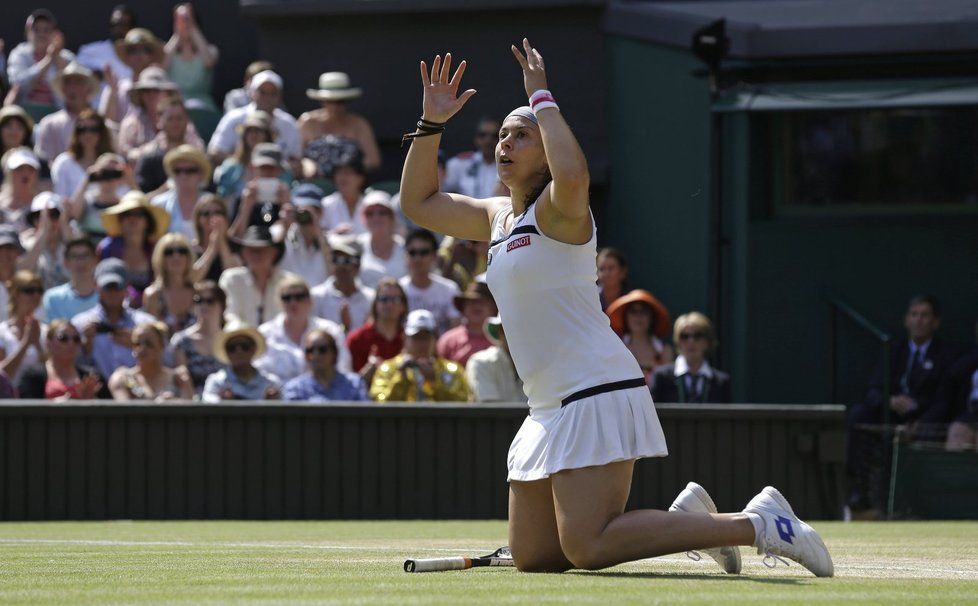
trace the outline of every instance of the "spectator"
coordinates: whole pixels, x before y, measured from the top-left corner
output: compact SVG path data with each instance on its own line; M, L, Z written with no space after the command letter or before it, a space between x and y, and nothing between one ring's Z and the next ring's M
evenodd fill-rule
M366 230L361 212L366 182L366 174L359 154L339 160L335 165L330 177L336 187L336 191L323 199L323 214L321 225L323 230L338 234L364 234Z
M66 199L71 199L85 180L87 170L93 166L99 157L113 152L112 136L107 127L103 118L91 108L85 108L80 111L74 121L74 126L69 139L66 151L56 156L51 166L51 175L54 192Z
M473 401L480 402L526 402L527 398L523 390L523 386L510 355L503 327L499 317L495 316L486 320L485 331L493 346L473 354L466 365L466 377Z
M0 321L7 319L8 310L10 299L6 285L11 281L18 270L25 269L33 271L37 264L37 258L41 248L36 238L30 252L26 251L20 242L20 235L14 227L9 225L0 225Z
M626 280L628 271L626 258L622 252L612 247L605 247L600 250L597 256L598 282L600 291L599 296L603 311L606 310L609 305L627 292Z
M123 62L116 50L116 43L124 39L129 30L133 28L136 23L136 18L131 9L121 4L114 7L110 15L108 39L84 44L80 46L76 61L97 73L102 74L111 71L117 78L128 79L132 77L132 71L127 64Z
M177 96L165 96L158 105L158 132L154 138L133 151L129 156L135 160L136 171L139 188L152 198L170 189L171 185L167 180L169 176L165 170L164 160L167 153L178 147L188 146L203 153L203 142L197 135L191 136L192 128L190 118L182 100Z
M223 368L223 364L217 358L215 354L216 342L224 325L224 311L226 307L226 300L224 292L214 281L206 280L195 284L193 298L196 322L188 328L175 334L171 340L175 364L189 369L195 392L200 395L208 376Z
M152 268L155 278L152 284L146 289L143 301L143 309L164 323L172 335L186 328L195 322L193 298L195 294L194 288L193 269L195 258L188 239L181 234L169 233L162 236L156 244L152 254Z
M651 385L653 374L658 367L673 362L674 356L673 348L662 340L668 336L672 320L666 307L648 291L637 289L613 301L606 309L612 328L620 337L639 363L647 382Z
M74 134L75 122L82 111L88 109L91 100L98 91L98 82L90 70L76 62L68 64L60 74L53 81L54 88L63 100L63 108L41 119L35 132L35 153L41 159L51 162L68 149L70 141Z
M106 234L102 219L103 212L117 205L126 194L137 189L132 169L121 156L113 153L106 153L98 157L95 162L86 172L85 178L75 191L69 204L71 217L77 221L79 228L95 240L103 238Z
M271 143L259 143L253 151L251 161L257 176L247 183L235 207L231 233L237 235L243 232L247 226L259 226L270 227L279 221L281 209L290 199L287 172L282 161L282 156L277 144Z
M351 361L349 351L345 344L345 332L338 323L312 315L312 304L308 284L298 276L291 275L281 281L277 289L282 308L281 313L258 327L270 349L257 364L268 372L285 381L301 374L304 369L304 363L302 345L305 335L313 328L328 331L339 345L337 364L340 371L347 372L351 370Z
M693 403L700 404L713 403L724 404L732 402L732 395L729 375L711 366L707 359L716 348L716 338L711 322L706 316L698 312L693 312L682 315L676 319L673 332L674 342L678 344L679 354L674 363L661 366L653 374L651 388L654 401L661 402Z
M218 59L218 49L207 41L199 26L193 6L189 3L182 3L174 7L173 34L165 46L165 66L170 77L178 86L183 96L191 107L209 109L217 112L217 107L211 95L213 69Z
M54 192L41 192L32 200L31 211L27 216L28 230L21 235L21 239L26 249L40 248L35 271L41 276L45 290L68 282L69 277L64 265L65 243L75 237L64 209L64 200Z
M304 169L304 177L311 178L330 175L340 159L351 155L353 149L362 154L365 171L373 171L380 167L381 158L374 132L369 122L362 116L348 111L346 103L361 96L361 89L351 87L348 75L342 72L326 72L319 77L319 89L307 89L306 93L309 98L321 102L321 108L304 113L297 122L302 139L303 155L312 161L304 164L309 170Z
M948 451L974 450L978 448L978 347L959 359L947 372L938 390L938 402L948 411L941 416L951 420L948 430L945 445Z
M162 160L166 174L173 184L171 189L151 199L152 204L165 210L170 217L169 232L182 234L189 242L195 237L192 219L193 213L210 179L211 165L204 153L192 145L184 144L168 151Z
M289 114L278 107L281 101L283 84L280 76L273 71L267 70L257 74L251 79L250 90L252 102L244 107L236 109L224 115L218 124L208 146L208 152L218 162L232 154L237 146L237 126L245 121L248 115L257 110L265 111L273 116L277 136L276 140L286 157L297 164L301 154L301 146L295 119Z
M405 344L401 354L382 363L376 370L370 388L370 397L381 403L393 401L450 401L461 402L470 399L463 368L456 363L435 356L436 321L434 315L428 310L420 309L409 312L405 328Z
M132 329L132 349L136 362L131 368L119 367L110 377L108 386L114 400L118 401L147 400L157 402L163 402L177 400L192 400L194 394L191 379L186 369L182 367L171 369L164 367L163 356L167 341L167 330L165 325L159 322L151 322Z
M467 288L471 282L482 277L487 268L489 243L484 241L465 240L451 236L445 236L442 240L437 254L441 275L452 280L462 289Z
M117 75L109 68L103 74L107 86L103 91L99 106L100 114L119 125L131 111L130 94L134 82L138 81L143 71L151 66L161 65L164 57L163 44L153 33L146 29L137 27L128 30L123 38L115 42L116 53L132 72L130 76Z
M40 277L35 273L25 270L21 270L16 272L9 285L9 304L7 318L0 326L0 371L6 374L15 385L19 382L24 370L29 366L44 360L43 344L46 339L47 328L35 315L39 308L44 290Z
M378 283L369 318L366 324L350 333L346 343L350 350L354 370L363 376L365 384L369 385L376 369L383 361L394 357L402 350L404 342L403 326L407 312L407 298L399 283L394 278L384 278Z
M47 360L40 361L25 367L17 384L18 396L23 399L42 399L60 401L102 399L110 396L103 381L94 368L78 364L77 360L80 350L81 337L77 329L67 319L55 319L48 325L45 346L48 355Z
M365 386L361 377L355 373L338 371L337 366L338 346L332 335L326 330L314 329L308 332L303 340L305 360L307 371L285 383L282 390L282 399L289 401L324 402L333 401L358 401L367 399Z
M156 321L150 314L126 306L126 286L128 279L125 265L121 260L113 258L101 261L96 268L95 277L98 290L98 301L95 306L74 316L71 323L83 334L84 352L83 360L91 361L103 377L110 376L117 368L131 366L136 363L131 347L132 331L136 326Z
M21 147L30 147L33 136L34 122L24 109L16 105L0 108L0 155L4 155L9 150Z
M26 218L34 197L39 193L38 181L41 164L31 149L27 147L19 147L7 151L0 160L3 166L4 181L0 189L0 217L4 224L15 227L19 231L23 231L28 227Z
M251 81L255 75L264 71L274 71L274 67L271 62L259 60L251 63L246 67L243 83L243 87L228 91L225 97L223 107L225 115L233 110L246 106L252 101L249 93Z
M70 319L79 314L96 306L98 302L98 294L95 281L96 253L95 245L88 238L78 237L65 242L64 265L70 279L67 283L47 289L44 294L42 301L45 319L51 323L59 319Z
M945 375L957 358L958 350L936 335L941 323L941 312L938 300L931 295L920 295L910 299L904 319L907 335L898 341L891 350L890 362L889 401L883 402L883 375L881 366L877 365L870 382L865 401L852 407L847 414L848 432L847 470L852 484L848 505L850 512L864 511L873 505L869 502L868 463L875 446L873 436L856 428L861 425L883 423L884 407L888 407L890 422L903 425L921 424L925 427L949 422L946 408L936 405L938 388ZM916 436L943 440L944 436L931 435L929 431Z
M410 233L406 240L406 250L408 257L408 275L398 280L407 295L409 310L425 309L431 311L435 317L439 334L458 324L460 315L454 305L454 297L460 293L458 286L452 281L433 272L435 261L436 241L434 235L429 231L422 229Z
M153 282L152 257L154 244L166 233L170 219L165 210L151 205L145 195L138 191L131 191L124 196L120 202L102 213L102 222L107 235L98 245L97 252L100 260L115 257L121 259L126 264L129 286L133 289L130 294L136 306L141 306L143 291Z
M486 320L498 313L495 302L486 282L471 282L465 292L454 297L455 308L461 313L462 323L446 332L438 339L437 350L439 357L456 362L464 368L472 355L493 345L487 337L484 327Z
M176 95L176 85L169 80L163 69L156 66L151 66L143 70L129 92L131 109L120 124L118 144L118 151L134 163L138 160L139 153L137 149L155 138L159 132L160 120L160 105L164 98ZM203 142L197 134L191 122L185 126L184 140L202 150Z
M238 139L234 154L223 161L215 171L214 180L217 194L227 199L236 199L241 195L246 184L258 176L258 172L252 161L252 155L256 146L261 143L273 143L276 136L272 116L264 111L257 110L252 113L237 127ZM291 174L284 169L279 179L291 182Z
M193 220L195 235L193 246L198 259L194 267L195 276L199 279L218 281L224 269L241 266L241 259L231 248L228 238L228 213L226 200L213 194L205 194L198 202L193 214Z
M27 40L19 44L10 52L7 73L10 85L17 89L16 102L51 106L52 110L61 106L63 100L57 94L53 84L54 80L74 58L74 54L64 48L65 41L54 16L49 10L41 8L33 11L26 21L25 31Z
M332 239L330 256L333 275L311 290L314 305L315 315L327 319L343 326L347 332L356 330L365 324L369 316L371 304L375 295L374 290L364 286L358 278L362 249L357 241L350 237L337 236Z
M499 138L500 122L494 118L484 117L478 121L474 142L476 149L456 155L447 162L445 179L442 187L442 191L462 194L473 198L482 199L498 196L500 184L495 161L495 148Z
M250 226L242 237L235 240L240 249L240 253L244 266L226 269L220 276L219 284L226 294L228 303L227 312L237 320L252 326L266 321L277 316L282 310L278 292L279 285L284 279L295 276L278 267L284 253L284 244L273 240L267 226Z
M323 191L313 184L298 184L291 192L291 203L282 214L286 231L284 236L285 250L282 266L285 270L301 276L310 284L319 284L325 281L329 275L327 260L329 249L324 233L319 227L322 210L321 202L323 197Z
M265 351L266 345L263 337L256 329L248 325L236 321L229 322L224 331L218 335L215 350L216 358L226 366L211 375L206 380L202 395L203 402L219 402L223 400L275 400L279 398L279 389L274 379L255 367L252 362Z
M357 236L363 251L360 267L360 279L366 287L374 288L383 277L391 277L399 279L407 274L406 257L404 251L404 239L396 233L397 223L394 206L390 195L380 190L372 190L365 194L362 205L363 222L366 226L366 232Z

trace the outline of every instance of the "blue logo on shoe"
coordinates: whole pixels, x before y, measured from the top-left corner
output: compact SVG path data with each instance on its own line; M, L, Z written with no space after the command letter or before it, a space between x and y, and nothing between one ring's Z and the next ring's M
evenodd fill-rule
M778 516L775 521L777 531L781 539L790 544L793 544L792 538L796 535L795 534L790 520L782 516Z

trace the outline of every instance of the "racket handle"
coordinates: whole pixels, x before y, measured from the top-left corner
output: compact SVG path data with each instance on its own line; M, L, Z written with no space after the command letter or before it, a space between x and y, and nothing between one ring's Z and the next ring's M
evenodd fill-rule
M445 558L411 559L404 561L404 570L407 572L426 572L435 571L464 570L472 567L472 563L470 558L462 557L449 557Z

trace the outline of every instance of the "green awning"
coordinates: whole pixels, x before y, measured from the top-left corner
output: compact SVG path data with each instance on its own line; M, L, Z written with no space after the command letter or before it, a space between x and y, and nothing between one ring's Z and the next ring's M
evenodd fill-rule
M847 109L898 107L955 106L978 105L978 79L919 79L915 80L844 81L825 81L790 83L742 84L736 88L724 92L711 108L716 112L757 112Z

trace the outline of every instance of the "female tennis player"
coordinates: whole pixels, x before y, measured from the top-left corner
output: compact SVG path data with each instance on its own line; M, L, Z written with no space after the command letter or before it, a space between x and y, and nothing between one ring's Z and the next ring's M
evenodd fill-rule
M515 563L523 571L557 572L573 568L597 569L633 560L704 548L729 572L740 572L739 545L754 545L760 553L794 559L819 576L833 575L831 556L815 531L796 517L781 493L768 486L749 503L743 513L719 514L705 490L691 482L668 511L644 510L624 512L636 458L667 455L665 439L639 365L612 329L600 306L596 280L596 230L589 206L589 172L584 154L548 90L542 55L524 39L521 52L515 45L510 49L521 68L529 105L515 108L503 121L495 154L500 178L512 195L481 200L438 191L437 152L445 124L477 91L458 89L467 64L463 60L452 75L452 55L436 56L430 68L422 60L423 112L415 132L404 136L411 141L401 180L401 205L407 216L422 226L463 239L490 241L487 279L497 303L516 368L522 378L531 410L509 449L509 541Z

